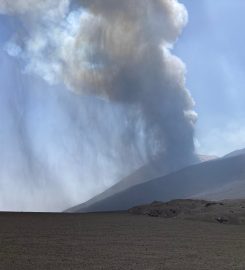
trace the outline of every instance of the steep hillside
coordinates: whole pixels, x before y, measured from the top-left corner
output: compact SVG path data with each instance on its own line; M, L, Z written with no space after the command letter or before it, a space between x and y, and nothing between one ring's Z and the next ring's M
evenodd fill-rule
M86 208L95 203L125 190L138 184L144 183L151 180L168 174L181 168L168 168L167 166L163 166L165 163L162 157L160 156L147 164L141 167L131 174L124 178L120 181L111 187L84 203L78 205L67 210L67 212L74 212L79 211L83 208ZM214 156L202 155L198 155L197 159L193 161L193 164L204 162L211 160L218 159ZM183 164L182 168L192 164L185 164L185 166Z
M241 155L224 159L219 159L206 162L191 166L170 174L135 186L97 202L85 208L76 208L76 212L85 211L101 211L124 210L137 205L147 203L156 200L163 201L167 201L172 199L192 197L196 195L220 188L226 185L231 185L240 181L245 184L245 155Z
M244 149L240 149L232 152L224 156L224 158L231 157L232 157L245 154L245 147Z

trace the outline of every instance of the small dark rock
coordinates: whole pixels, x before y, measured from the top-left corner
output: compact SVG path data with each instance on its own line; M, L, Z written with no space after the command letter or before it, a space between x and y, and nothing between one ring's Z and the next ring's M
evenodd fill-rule
M209 202L205 204L205 207L209 207L217 204L213 202Z
M227 221L229 220L223 217L219 217L215 220L222 224L229 222Z
M214 202L209 202L205 204L205 207L210 207L211 206L218 205L222 206L225 204L221 202L222 203Z
M155 217L159 217L161 213L162 212L156 209L152 210L148 213L148 216Z

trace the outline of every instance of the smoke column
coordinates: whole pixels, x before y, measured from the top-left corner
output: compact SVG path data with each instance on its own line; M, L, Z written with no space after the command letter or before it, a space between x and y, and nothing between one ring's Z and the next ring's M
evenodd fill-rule
M134 169L158 156L162 157L163 164L171 170L190 164L195 160L193 137L196 115L193 109L194 103L185 85L185 67L181 60L170 52L187 21L187 10L176 0L83 0L79 1L59 0L22 0L10 1L0 0L0 13L5 18L10 17L14 25L12 34L4 46L11 73L15 69L15 76L22 79L21 102L12 106L18 110L11 113L14 124L16 145L20 145L17 172L22 171L17 185L14 172L0 183L2 196L1 207L14 208L5 195L17 188L21 193L13 192L16 204L23 210L58 210L87 199ZM47 108L46 112L55 123L50 124L48 119L44 119L37 125L35 117L39 108L39 114L44 114L40 104L40 97ZM22 112L21 119L16 118L19 107ZM35 197L36 205L31 206L31 202ZM16 96L16 90L9 96ZM6 165L5 170L13 170ZM29 195L30 200L24 200ZM20 88L20 79L17 83Z

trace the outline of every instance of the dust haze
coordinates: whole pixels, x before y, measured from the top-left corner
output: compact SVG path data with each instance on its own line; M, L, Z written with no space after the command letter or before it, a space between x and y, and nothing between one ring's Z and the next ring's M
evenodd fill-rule
M87 199L119 180L133 170L158 156L162 157L164 166L176 169L192 163L196 159L193 139L195 122L197 117L194 111L194 102L185 84L185 65L181 60L172 54L172 49L188 20L187 12L184 6L175 0L136 0L114 1L110 0L98 1L50 1L0 1L0 12L4 18L9 17L12 21L11 36L5 45L4 50L9 56L2 56L8 64L6 74L15 74L15 81L10 83L13 91L8 92L7 85L3 96L19 102L6 110L13 122L9 132L8 143L14 140L19 157L13 159L16 169L12 170L10 165L4 166L5 180L0 183L1 209L38 210L57 211ZM10 75L3 78L6 82L11 79ZM1 156L6 159L6 148Z

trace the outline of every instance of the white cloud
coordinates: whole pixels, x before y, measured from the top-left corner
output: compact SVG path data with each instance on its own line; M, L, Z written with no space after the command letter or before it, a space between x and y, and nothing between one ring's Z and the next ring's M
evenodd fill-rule
M206 132L205 135L203 132L198 138L197 151L200 153L222 156L235 150L245 148L245 126L243 126L237 123L230 123L225 126L219 128L215 128L211 130Z

